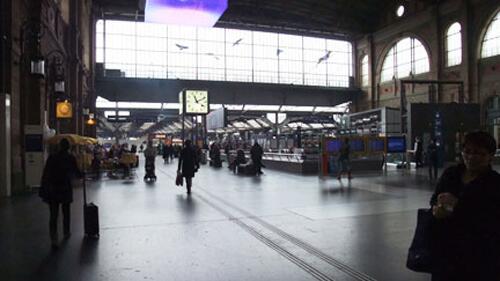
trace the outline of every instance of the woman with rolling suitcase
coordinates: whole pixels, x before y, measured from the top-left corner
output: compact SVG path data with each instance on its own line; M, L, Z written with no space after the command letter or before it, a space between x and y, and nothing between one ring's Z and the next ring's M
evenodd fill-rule
M62 139L59 144L59 150L57 153L50 155L46 162L42 178L42 182L40 190L40 195L44 202L48 203L50 208L50 218L49 227L51 240L53 249L58 248L58 229L57 231L59 209L61 205L63 217L63 227L64 239L69 239L71 234L70 229L70 205L73 200L73 191L71 182L74 177L82 178L83 174L78 167L76 159L73 155L69 153L70 144L67 139Z

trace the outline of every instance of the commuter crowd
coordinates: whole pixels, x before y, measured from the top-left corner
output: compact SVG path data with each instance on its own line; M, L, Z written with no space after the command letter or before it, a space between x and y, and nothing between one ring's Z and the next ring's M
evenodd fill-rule
M433 281L479 281L500 280L500 175L491 167L497 147L495 140L490 134L483 132L473 132L466 135L462 148L460 162L444 170L435 187L435 191L430 199L429 213L431 217L429 227L425 233L416 232L416 236L426 235L425 240L429 242L426 251L425 259L426 267L416 266L413 259L407 261L410 269L431 273ZM222 167L221 151L224 151L229 168L235 173L262 174L262 164L263 149L257 142L250 148L248 157L242 148L237 149L235 155L229 153L231 147L215 143L204 147L194 146L190 140L186 140L182 148L170 145L155 148L151 141L139 147L146 157L146 173L154 173L154 161L157 155L162 155L166 164L178 157L176 184L186 183L186 191L189 196L192 192L193 180L202 163L209 161L211 166L217 168ZM40 196L48 204L50 213L49 230L53 247L57 249L58 241L57 221L60 207L63 215L63 235L66 240L71 236L70 225L70 205L73 200L73 192L72 179L85 177L70 150L70 143L64 139L59 143L59 150L50 156L45 165L40 192ZM107 152L98 144L93 151L92 171L100 171L104 159L122 159L126 153L136 154L137 148L133 145L129 151L127 144L119 146L114 144ZM349 142L347 138L340 149L338 179L344 172L351 179L349 158L350 150ZM428 156L433 160L436 148L433 140L427 148ZM127 174L132 166L118 161L117 165ZM417 143L417 164L420 168L422 146ZM432 164L429 176L437 178L437 172ZM203 149L209 152L207 158Z

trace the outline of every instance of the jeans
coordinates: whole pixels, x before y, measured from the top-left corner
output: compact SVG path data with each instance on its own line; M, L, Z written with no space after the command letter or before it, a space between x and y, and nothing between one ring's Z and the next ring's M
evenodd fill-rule
M63 220L63 232L66 237L70 234L70 203L50 203L50 220L49 224L50 234L51 240L54 242L58 240L58 232L57 228L58 222L59 207L61 204L62 208Z

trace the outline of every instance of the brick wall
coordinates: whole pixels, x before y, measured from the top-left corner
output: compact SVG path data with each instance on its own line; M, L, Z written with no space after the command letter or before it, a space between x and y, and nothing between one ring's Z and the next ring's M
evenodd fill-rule
M464 81L466 102L480 103L482 108L489 98L500 93L500 57L480 59L479 53L481 42L488 24L494 16L500 9L500 2L492 0L451 0L442 2L438 5L408 3L406 14L401 18L394 17L394 11L388 11L385 20L385 27L356 41L358 67L359 71L361 57L365 54L369 54L371 85L363 88L364 94L359 102L358 109L363 110L376 107L387 106L399 106L399 88L393 81L380 83L380 75L385 55L396 42L408 36L415 37L426 47L430 60L430 71L425 74L415 76L414 79L451 80ZM448 27L453 23L458 21L462 27L463 56L461 65L450 67L445 67L445 37ZM408 101L427 102L428 86L423 85L407 91ZM453 85L441 86L440 102L449 102L458 101L458 87Z

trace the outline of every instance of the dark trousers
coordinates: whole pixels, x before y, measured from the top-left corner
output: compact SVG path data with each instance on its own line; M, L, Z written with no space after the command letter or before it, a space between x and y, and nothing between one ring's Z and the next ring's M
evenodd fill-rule
M256 173L261 174L262 172L261 167L262 169L262 163L261 159L255 158L252 159L252 160Z
M438 175L438 165L437 161L431 161L428 168L429 170L429 178L432 179L437 179Z
M69 235L70 233L70 203L50 203L50 223L49 221L50 236L52 241L57 241L58 237L58 230L57 228L58 222L59 206L62 206L63 220L63 232L65 236Z

